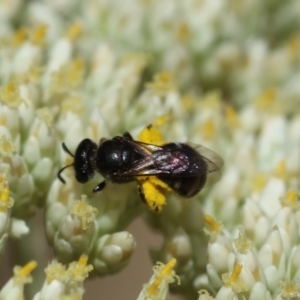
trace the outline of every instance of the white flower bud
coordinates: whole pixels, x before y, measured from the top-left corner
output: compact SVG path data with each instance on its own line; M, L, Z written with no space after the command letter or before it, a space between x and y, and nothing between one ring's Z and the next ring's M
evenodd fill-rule
M99 274L103 275L116 272L120 270L129 260L135 249L136 243L132 235L127 232L118 232L118 233L102 236L96 243L96 252L94 257L94 261L95 271Z
M11 219L10 232L10 236L14 238L19 238L23 237L23 236L28 234L30 230L25 221L23 220L13 218Z

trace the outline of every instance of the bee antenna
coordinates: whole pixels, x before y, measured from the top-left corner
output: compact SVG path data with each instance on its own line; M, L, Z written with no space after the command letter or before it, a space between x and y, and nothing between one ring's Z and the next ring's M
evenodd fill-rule
M74 157L74 156L67 147L65 143L62 143L62 146L63 150L71 156Z
M66 182L62 176L61 175L62 172L67 168L74 165L72 164L74 163L70 164L60 169L58 173L57 172L57 176L61 182L65 184Z
M61 175L62 172L67 168L74 165L74 163L73 163L71 164L70 164L60 169L58 173L57 172L57 176L61 182L65 184L67 182L64 179ZM74 156L67 147L65 143L62 143L62 146L63 150L71 156L74 157Z

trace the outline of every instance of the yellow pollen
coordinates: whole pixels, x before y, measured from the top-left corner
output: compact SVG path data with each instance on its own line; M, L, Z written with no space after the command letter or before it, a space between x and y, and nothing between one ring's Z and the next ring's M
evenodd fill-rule
M284 159L280 161L276 168L274 174L275 172L275 176L282 178L285 176L286 172L286 162Z
M165 144L162 133L161 133L157 127L152 125L149 125L141 131L138 137L138 139L140 142L152 144L160 146L161 145Z
M274 87L270 87L255 100L255 104L258 110L264 111L268 113L271 113L269 112L277 113L280 108L279 104L277 100L277 89Z
M159 127L160 126L164 124L170 119L169 115L163 115L159 117L154 121L154 124Z
M82 255L81 255L78 261L78 264L84 266L86 266L88 261L88 256L84 254Z
M220 228L221 227L220 223L219 223L212 217L208 215L207 214L204 218L206 222L209 226L212 231L218 231Z
M147 177L139 178L138 181L140 185L144 195L148 208L153 212L161 212L162 209L165 204L166 206L166 199L165 192L168 188L165 184L156 177L152 176L151 177Z
M241 274L242 268L243 268L241 264L236 264L233 271L230 276L228 281L225 285L226 287L230 287L231 285L232 284L236 282L239 278L240 272Z
M148 291L149 295L156 295L159 285L163 282L161 281L165 280L168 275L171 275L176 264L176 260L177 259L173 258L160 270L159 271L157 276L151 285L149 286Z
M31 261L28 263L17 272L16 276L19 277L25 277L29 275L37 266L37 262L35 261Z
M292 190L290 191L286 194L286 198L289 202L293 203L294 202L298 202L298 195L296 191Z
M167 93L176 89L176 87L171 75L169 72L162 72L154 76L154 78L153 82L147 83L146 86L148 88L155 93L160 96L165 96Z
M275 98L276 93L276 89L272 87L268 89L265 92L257 98L257 104L263 108L265 108L273 102Z
M165 71L165 72L160 73L157 77L157 79L161 81L162 82L167 83L171 80L171 76L170 73Z
M81 34L82 30L82 24L78 22L74 23L68 30L67 33L67 37L71 38L69 39L74 39L76 38Z
M238 123L238 117L236 112L233 107L229 106L227 106L225 110L225 115L228 123L230 127L235 128L237 127Z
M165 191L172 191L167 184L160 180L154 176L149 177L145 176L136 178L142 190L147 204L150 210L154 212L160 212L165 204L166 206L166 200ZM141 142L160 146L161 145L165 144L162 133L159 131L158 127L154 126L150 124L139 133L138 140ZM160 120L155 122L157 123L163 122L165 120ZM152 151L149 149L149 153Z
M40 25L32 34L31 39L32 43L40 45L44 43L44 41L47 31L47 26L45 25Z
M9 189L6 185L6 187L4 187L4 190L3 188L0 194L0 201L3 202L7 203L9 199Z
M12 43L14 46L18 46L22 43L24 42L28 35L28 33L26 29L27 28L22 27L18 29L14 34L12 38Z
M9 196L10 192L8 187L6 183L5 184L1 185L5 187L1 187L0 185L0 211L2 212L6 212L8 208L9 208L13 207L14 203L14 199L10 197Z
M170 273L174 268L177 262L175 258L172 258L165 266L162 270L161 273L162 276L169 274L170 274Z
M290 207L295 210L298 210L299 206L300 206L299 197L298 193L294 190L290 190L285 196L280 198L282 205L285 206Z
M255 176L252 183L253 189L255 191L261 191L265 186L267 182L267 178L265 174L264 173L260 173L256 175Z
M213 120L214 119L210 119L204 123L203 130L204 136L207 140L208 139L214 138L213 137L215 133L215 124Z
M183 42L187 40L190 36L190 29L187 23L181 23L177 31L177 36L179 40L179 41Z
M289 39L288 43L288 47L291 57L296 59L297 57L298 59L298 55L300 47L300 37L299 33L294 33Z

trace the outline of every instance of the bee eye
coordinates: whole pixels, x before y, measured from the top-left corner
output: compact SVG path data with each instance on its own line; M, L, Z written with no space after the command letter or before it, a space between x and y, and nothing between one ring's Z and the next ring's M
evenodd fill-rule
M84 139L79 145L75 153L74 160L74 167L76 180L81 183L85 183L94 177L95 171L95 157L97 149L97 145L92 141L89 139Z

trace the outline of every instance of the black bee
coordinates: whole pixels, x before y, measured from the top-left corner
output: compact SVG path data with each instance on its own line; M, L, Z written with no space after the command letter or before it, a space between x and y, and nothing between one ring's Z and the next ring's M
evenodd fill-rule
M184 143L168 143L161 146L135 141L127 131L123 136L117 136L111 139L101 139L99 146L90 139L84 139L78 146L74 156L68 149L64 143L62 145L63 150L75 158L73 163L62 168L58 173L58 177L64 184L65 182L61 175L62 171L69 166L73 166L75 173L76 180L81 183L85 183L93 178L97 171L104 177L104 181L100 182L93 190L93 192L99 192L105 187L106 182L119 183L126 183L134 180L139 176L155 176L165 183L174 191L181 196L187 198L192 197L198 193L204 186L210 173L220 170L224 163L222 159L214 152L202 146L198 146L194 147ZM140 186L139 190L140 196L144 200L142 188ZM218 179L218 174L214 180Z

